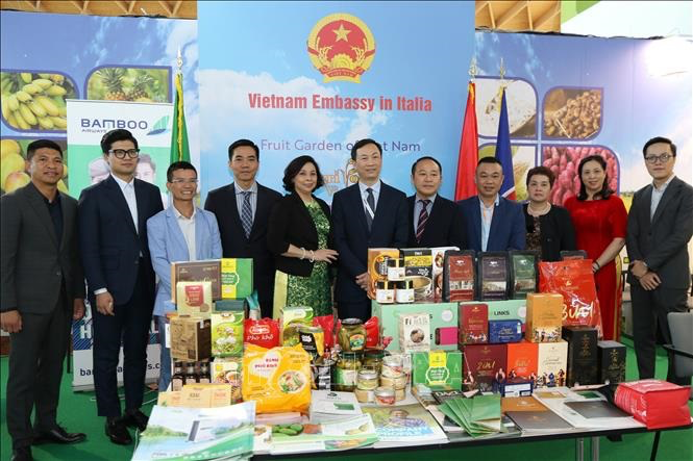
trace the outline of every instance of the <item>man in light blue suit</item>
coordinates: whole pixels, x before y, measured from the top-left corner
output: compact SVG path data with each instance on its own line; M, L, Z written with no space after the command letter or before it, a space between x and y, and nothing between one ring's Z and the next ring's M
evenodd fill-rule
M524 250L526 246L526 235L525 220L522 206L514 201L501 197L499 193L503 180L502 164L494 157L483 157L479 161L476 168L475 179L478 195L458 202L464 216L469 247L477 252L517 250Z
M161 359L159 385L159 390L164 391L171 381L171 365L170 350L165 347L165 325L166 313L176 311L175 305L171 301L171 262L219 259L223 256L218 224L214 214L196 207L193 202L197 192L197 173L195 167L188 162L181 161L171 164L167 172L167 187L172 197L172 205L150 218L147 223L149 248L153 267L159 279L153 313L157 323L161 348Z

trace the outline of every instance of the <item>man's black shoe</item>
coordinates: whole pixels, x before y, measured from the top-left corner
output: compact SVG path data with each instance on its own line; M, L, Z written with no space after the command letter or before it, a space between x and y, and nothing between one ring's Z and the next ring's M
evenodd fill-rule
M30 446L25 446L27 447L22 447L14 449L11 459L13 461L32 461L34 460L32 455Z
M105 427L105 432L106 434L114 444L123 445L128 445L132 443L132 439L128 430L121 418L117 417L111 417L113 418L108 418Z
M86 439L86 435L83 433L69 433L63 428L59 426L49 431L43 431L38 433L34 441L34 444L52 443L67 444L77 443Z
M135 410L131 411L127 411L122 419L125 425L132 427L137 427L141 433L146 429L148 422L148 417L143 413L139 410Z

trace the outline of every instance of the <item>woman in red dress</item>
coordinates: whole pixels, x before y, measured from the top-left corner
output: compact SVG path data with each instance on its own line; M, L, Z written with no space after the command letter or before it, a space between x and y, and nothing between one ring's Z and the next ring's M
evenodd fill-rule
M616 340L620 339L621 323L621 263L619 254L625 243L627 216L627 212L622 201L609 187L609 182L606 171L607 164L604 158L598 155L592 155L582 159L578 169L581 185L579 194L567 199L564 205L569 211L575 228L577 248L586 251L588 258L593 260L593 269L601 313L603 338L607 340Z

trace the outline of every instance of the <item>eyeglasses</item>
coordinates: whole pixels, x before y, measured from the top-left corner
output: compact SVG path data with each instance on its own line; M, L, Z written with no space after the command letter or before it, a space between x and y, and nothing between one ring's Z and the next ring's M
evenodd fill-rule
M122 150L124 149L116 149L114 150L109 150L108 153L112 154L116 157L120 159L125 159L126 155L131 158L135 158L138 157L140 150L138 149Z
M657 155L650 155L645 157L645 161L651 164L654 164L658 162L665 163L674 156L671 155L666 153L665 154Z
M171 180L171 183L176 184L196 184L198 183L198 179L189 179L179 178L175 178Z

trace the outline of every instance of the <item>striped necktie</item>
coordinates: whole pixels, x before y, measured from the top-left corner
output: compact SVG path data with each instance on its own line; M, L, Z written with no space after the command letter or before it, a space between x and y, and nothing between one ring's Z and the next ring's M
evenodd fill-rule
M241 193L243 194L244 198L241 215L241 219L246 238L249 238L251 232L252 226L252 212L250 200L250 197L252 193L251 191L245 191Z
M416 232L416 236L417 242L420 242L429 216L427 209L428 205L432 202L429 200L419 200L422 206L419 216L418 221Z

